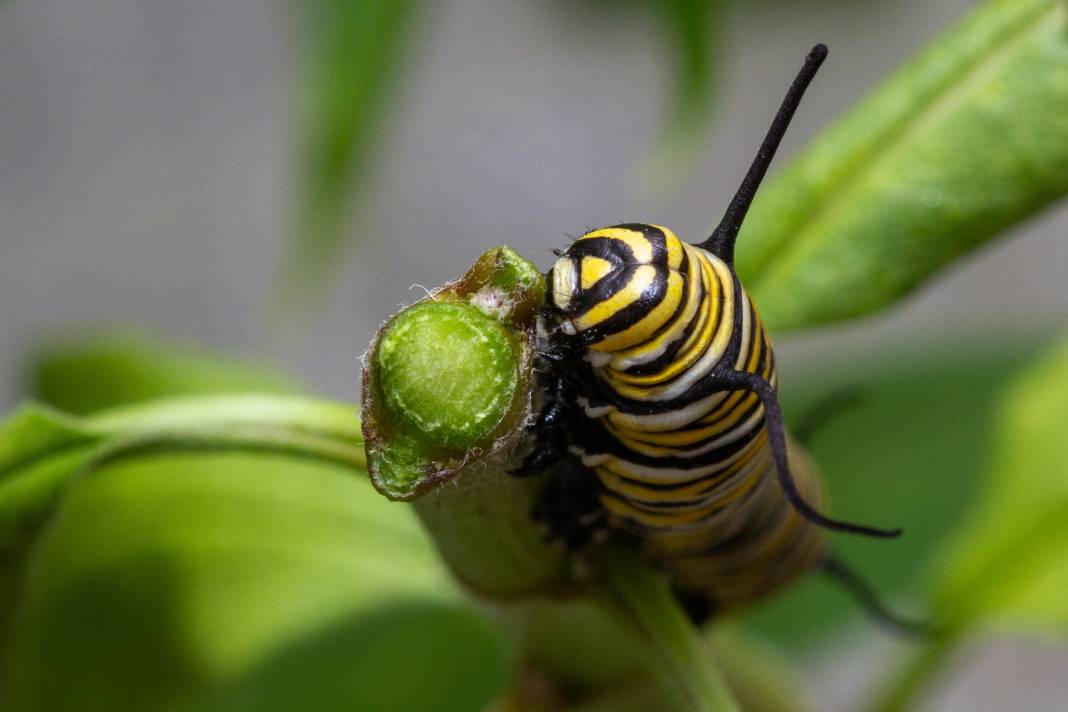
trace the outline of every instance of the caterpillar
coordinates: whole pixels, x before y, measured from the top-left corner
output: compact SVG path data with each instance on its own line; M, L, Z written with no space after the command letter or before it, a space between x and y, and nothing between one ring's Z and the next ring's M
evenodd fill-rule
M562 252L547 275L547 295L542 317L550 399L534 425L536 446L516 474L534 473L560 462L546 501L552 523L572 545L583 542L596 519L634 540L650 560L664 570L679 596L697 617L739 606L778 589L804 572L819 566L850 586L876 615L890 619L864 583L827 553L823 529L894 538L901 532L835 520L820 513L821 486L803 451L786 434L777 397L778 380L772 343L755 306L734 270L734 245L746 213L804 93L828 53L824 45L815 46L791 85L751 166L714 233L700 244L683 243L671 230L657 225L629 223L587 231Z

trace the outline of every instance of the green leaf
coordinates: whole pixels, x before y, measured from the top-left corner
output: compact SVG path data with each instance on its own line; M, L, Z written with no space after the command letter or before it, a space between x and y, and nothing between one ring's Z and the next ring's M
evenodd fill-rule
M912 709L933 678L945 668L969 633L990 625L1043 635L1065 635L1068 631L1068 535L1065 513L1068 509L1068 357L1068 338L1048 351L1020 377L1014 380L1000 403L993 440L993 455L979 498L951 539L939 546L927 570L939 634L922 647L882 686L869 708L881 712L901 712Z
M316 0L301 5L298 49L301 107L299 150L304 178L299 190L293 242L283 275L291 288L308 293L320 287L330 266L336 263L346 234L346 224L353 198L354 184L367 168L382 119L388 115L390 89L408 47L407 39L420 4L412 0Z
M365 475L335 464L280 458L269 452L196 454L167 452L109 463L71 484L50 527L34 546L29 572L14 612L13 634L4 650L0 708L16 710L141 710L211 693L238 682L293 644L334 646L342 638L358 646L351 654L375 657L376 651L347 636L381 617L361 622L361 613L410 596L452 598L454 590L407 507L392 506L373 491ZM397 645L411 646L416 660L428 650L440 651L449 643L428 639L412 626ZM463 628L447 618L428 633ZM308 709L290 697L288 709ZM297 679L309 670L292 670Z
M287 397L252 396L190 398L136 406L79 419L36 405L25 406L0 425L0 641L5 637L11 598L22 579L30 546L55 509L65 486L78 475L84 475L107 463L151 452L253 452L280 462L306 460L332 462L348 468L362 479L366 476L359 422L351 406Z
M826 132L760 192L738 242L738 270L773 329L795 328L853 317L885 307L947 265L1068 192L1068 58L1068 8L1062 0L992 0L941 37ZM849 58L832 55L818 81L831 81L849 68Z
M73 473L85 466L100 443L100 435L82 421L37 404L25 404L0 425L0 629L8 599L22 571L22 554L51 508L56 493Z
M31 466L40 460L77 446L94 442L98 437L93 431L78 420L46 406L31 403L20 407L0 425L0 482Z
M693 163L695 142L708 131L716 89L716 76L713 70L714 58L720 43L721 31L724 21L723 0L650 0L664 28L664 40L673 64L674 82L665 129L659 143L647 159L640 163L638 177L643 188L663 191L680 180Z
M96 436L81 423L47 407L30 404L20 408L0 425L0 646L8 634L10 615L19 584L25 572L26 553L49 507L49 500L40 496L41 490L56 491L71 473L85 464L96 444Z
M27 370L31 394L37 399L73 414L86 414L125 404L152 400L164 397L218 393L292 393L299 387L291 379L261 366L204 352L182 345L125 332L95 336L61 340L45 346L32 355Z
M127 407L78 420L38 406L26 406L0 427L0 550L22 540L48 516L64 484L73 477L103 463L149 451L199 451L206 450L271 452L281 456L331 461L365 472L365 464L359 422L353 407L289 396L240 396L195 397Z
M436 661L441 709L464 708L472 699L482 703L499 690L509 668L507 651L487 622L469 612L417 604L382 609L399 600L455 598L455 588L408 507L389 504L371 488L364 464L359 422L352 406L279 396L219 396L180 399L124 408L77 420L35 405L22 409L0 428L0 532L5 532L3 624L0 635L0 708L19 710L139 710L198 700L214 706L217 694L237 708L269 698L281 709L333 709L328 691L392 695L419 708L423 698L374 671L396 670L401 656L409 655L407 672L434 680L430 665ZM342 661L325 662L343 648L367 675L334 676ZM401 629L392 649L381 642L386 619ZM56 670L63 671L63 684L55 685ZM331 673L334 689L322 676Z
M712 95L711 55L716 37L714 33L717 28L715 22L721 4L719 0L658 0L657 4L669 23L673 40L671 44L675 54L676 85L671 125L678 129L705 126Z
M942 548L931 569L935 574L934 598L939 617L948 627L960 628L988 620L1009 623L1045 633L1068 633L1068 474L1068 340L1064 340L1015 381L1002 403L995 435L993 458L979 501L953 539Z
M362 614L290 646L258 668L235 692L223 695L216 701L184 712L287 712L297 709L315 712L346 712L355 708L401 712L452 712L458 710L484 710L503 689L510 673L510 650L500 631L472 611L452 605L417 601L406 605L392 604Z

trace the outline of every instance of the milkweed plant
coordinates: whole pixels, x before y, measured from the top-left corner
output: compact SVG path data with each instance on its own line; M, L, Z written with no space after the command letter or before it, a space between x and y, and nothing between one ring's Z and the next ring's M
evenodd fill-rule
M535 321L547 288L537 266L505 245L479 255L467 272L385 321L366 353L348 355L362 377L362 404L313 400L283 376L173 348L123 338L44 350L33 368L37 400L18 407L0 427L0 708L8 710L622 710L805 710L798 673L767 640L796 641L802 627L818 625L826 636L853 624L848 601L806 582L776 601L696 627L679 607L662 575L624 544L610 542L578 556L547 536L545 524L533 516L548 479L510 476L531 422L537 390ZM768 180L738 238L737 267L773 335L872 314L899 302L934 275L1068 193L1068 5L1060 0L996 0L983 5L914 58ZM901 542L848 542L889 596L937 624L930 635L901 643L899 658L871 690L869 710L910 710L964 645L993 629L1065 638L1068 625L1068 335L1060 334L1037 357L1011 348L964 365L950 358L872 378L866 404L827 426L813 444L835 506L906 524ZM875 372L851 360L813 374L808 395ZM785 388L787 415L806 400ZM957 477L934 483L931 468Z

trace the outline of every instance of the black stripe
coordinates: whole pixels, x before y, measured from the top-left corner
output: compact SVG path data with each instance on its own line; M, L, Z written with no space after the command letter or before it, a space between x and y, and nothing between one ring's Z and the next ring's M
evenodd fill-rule
M572 294L571 303L568 310L573 319L579 319L590 310L626 287L633 279L637 266L630 265L616 270L607 277L599 280L587 289L578 288ZM580 265L576 265L576 271L581 281Z
M592 238L582 238L574 243L566 250L565 255L572 258L595 257L607 260L617 265L633 264L637 261L629 245L618 239L607 237L596 237Z
M671 341L660 356L650 362L633 366L624 372L630 375L648 375L658 373L674 362L677 354L697 326L701 315L700 304L706 294L701 278L702 270L698 263L691 272L690 266L691 258L687 252L687 259L683 261L680 273L683 277L682 291L684 296L680 301L679 307L669 320L650 339L657 338L664 330L677 328L677 323L683 313L693 301L697 302L698 308L679 334ZM693 300L689 299L689 282L692 278L698 280L697 290Z
M593 421L595 428L603 431L603 435L595 440L601 447L596 451L587 450L587 454L609 454L633 464L652 468L690 470L712 465L736 454L758 436L764 426L761 420L735 440L698 455L684 456L669 456L657 457L635 452L613 437L600 421ZM742 424L729 431L732 435ZM717 439L728 433L716 435ZM580 443L585 448L585 443Z
M715 392L705 381L700 383L681 396L671 401L646 401L628 398L619 394L614 394L615 400L611 401L621 412L638 415L656 414L680 408ZM742 287L735 273L731 270L731 282L729 286L724 284L717 271L713 270L710 275L719 283L721 293L727 288L732 288L734 292L734 306L731 339L721 358L714 364L713 368L722 364L729 364L733 367L740 351L744 314L748 304L748 295ZM662 368L673 361L684 340L680 340L675 348L670 350L644 368L656 365ZM721 298L715 300L715 322L722 320L725 300ZM694 360L696 364L711 345L714 338L714 333ZM687 369L657 386L665 386L676 381L687 373ZM698 315L695 314L692 324L696 324Z
M640 223L623 223L605 229L624 229L640 233L651 244L652 250L652 264L662 264L667 265L668 261L667 240L665 233L662 229L652 225Z

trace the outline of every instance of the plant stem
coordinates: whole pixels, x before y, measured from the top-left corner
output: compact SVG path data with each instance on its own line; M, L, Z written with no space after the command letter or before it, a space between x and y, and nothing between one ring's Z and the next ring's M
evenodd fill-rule
M543 477L516 478L508 474L498 461L492 460L468 466L446 486L438 487L413 502L413 507L441 554L453 572L468 588L487 598L502 600L550 592L572 585L568 573L568 554L563 548L548 541L543 530L533 524L532 513L545 482Z
M740 708L715 664L707 646L680 608L664 579L649 568L636 552L618 545L608 545L600 558L603 585L609 599L622 608L622 613L647 639L658 658L658 672L665 686L681 702L681 708L698 712L740 712Z

